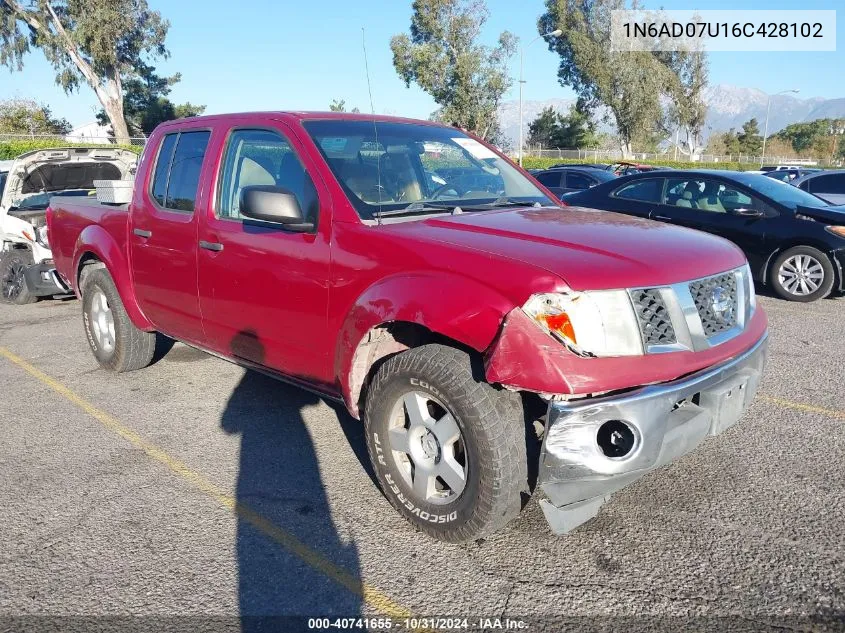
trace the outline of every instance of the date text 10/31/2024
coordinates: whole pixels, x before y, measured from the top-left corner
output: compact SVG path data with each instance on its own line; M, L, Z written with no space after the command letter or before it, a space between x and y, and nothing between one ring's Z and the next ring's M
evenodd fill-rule
M457 631L462 630L508 630L515 631L528 629L528 623L520 619L494 617L456 618L416 617L402 618L377 617L373 618L308 618L308 628L315 630L409 630Z

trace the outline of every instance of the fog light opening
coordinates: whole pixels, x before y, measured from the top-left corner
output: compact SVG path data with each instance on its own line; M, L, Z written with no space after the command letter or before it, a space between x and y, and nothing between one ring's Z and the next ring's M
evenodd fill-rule
M618 420L611 420L602 424L597 431L597 443L605 456L612 458L619 458L624 457L630 453L634 448L636 444L636 436L632 428L625 422Z

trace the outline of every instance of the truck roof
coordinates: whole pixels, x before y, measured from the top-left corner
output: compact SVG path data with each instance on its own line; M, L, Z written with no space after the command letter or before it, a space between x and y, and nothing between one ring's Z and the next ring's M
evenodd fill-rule
M337 120L389 122L421 124L442 127L448 127L439 122L387 115L343 112L307 111L256 111L254 112L231 113L199 116L173 120L160 124L162 128L180 127L186 125L206 121L216 121L245 118L258 120L263 119L293 120L297 121L316 120Z

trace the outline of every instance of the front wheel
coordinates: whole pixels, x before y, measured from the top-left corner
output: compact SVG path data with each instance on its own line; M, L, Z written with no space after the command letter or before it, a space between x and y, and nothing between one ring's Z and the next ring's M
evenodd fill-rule
M146 332L136 328L129 318L112 278L105 268L97 268L83 276L82 287L82 302L84 326L91 350L102 367L117 372L131 371L145 367L151 363L154 356L156 337L154 332Z
M31 251L24 249L14 249L0 254L0 296L4 302L19 305L23 305L36 302L38 298L30 292L26 284L25 275L25 270L34 263Z
M369 453L379 482L389 501L405 518L428 534L442 541L461 542L476 540L501 528L519 513L522 506L522 494L527 491L527 463L522 403L518 394L496 389L485 382L467 353L446 346L433 344L413 349L390 358L379 368L367 393L364 418Z
M832 290L834 283L834 268L829 258L822 252L812 247L806 246L798 246L789 249L780 254L773 263L770 278L773 289L780 297L791 301L802 302L812 302L828 296Z

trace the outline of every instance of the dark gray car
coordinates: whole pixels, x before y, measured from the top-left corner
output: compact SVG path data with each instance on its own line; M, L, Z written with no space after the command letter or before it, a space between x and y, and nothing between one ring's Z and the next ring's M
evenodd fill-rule
M791 184L799 188L825 200L834 205L845 205L845 170L829 170L808 174L791 182Z
M542 184L552 191L558 197L566 193L588 189L596 185L615 179L616 175L606 170L584 167L565 167L549 169L533 175Z

